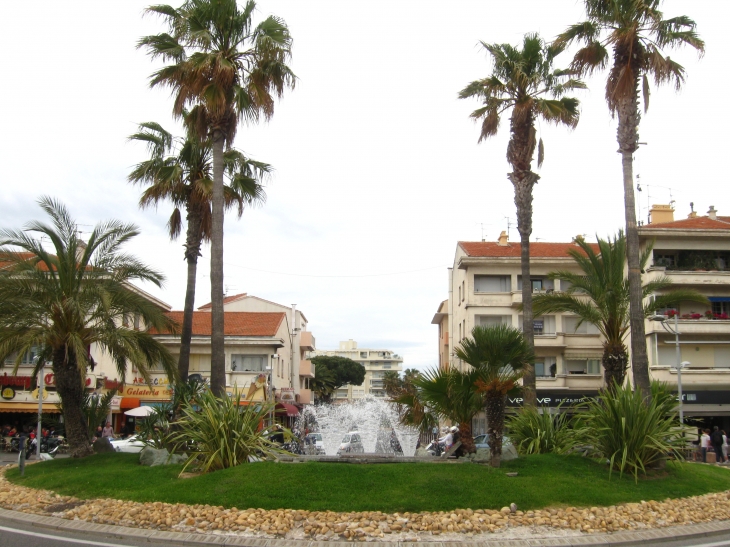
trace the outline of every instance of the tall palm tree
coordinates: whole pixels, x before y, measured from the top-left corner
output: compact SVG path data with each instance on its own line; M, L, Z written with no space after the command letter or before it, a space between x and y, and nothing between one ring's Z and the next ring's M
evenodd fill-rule
M578 99L563 96L568 91L585 87L582 81L572 78L572 71L553 69L553 60L564 48L556 46L547 46L537 34L526 34L521 50L509 44L481 44L493 58L493 73L486 78L472 82L459 93L460 98L479 98L485 105L471 113L472 118L482 120L479 142L497 134L502 114L511 109L510 126L510 139L507 151L507 159L513 170L508 176L514 187L521 252L523 319L523 331L529 347L534 347L534 334L530 272L530 237L532 230L532 189L540 177L530 169L534 151L538 147L538 168L542 164L544 156L543 139L536 140L535 120L540 119L574 128L579 120ZM531 406L536 405L535 374L532 365L528 364L524 370L525 404Z
M594 324L604 338L602 362L607 389L612 390L623 384L628 365L628 352L624 342L629 329L629 310L630 294L629 283L624 274L626 262L626 239L622 231L613 239L603 240L598 237L598 253L592 246L580 237L576 242L580 249L570 249L568 253L583 272L578 274L563 270L548 273L548 277L571 283L566 292L535 295L533 302L533 309L536 315L565 312L573 313L579 317L579 325L584 322ZM694 290L672 289L672 282L668 277L662 276L642 286L642 300L655 296L644 305L643 317L655 314L658 310L673 306L682 301L706 303L708 299ZM643 271L652 251L650 244L641 255L640 266Z
M640 79L642 84L645 113L649 105L649 76L653 77L656 85L671 83L678 90L684 82L686 72L682 66L663 53L662 49L688 45L703 53L704 43L695 32L696 22L685 16L664 19L659 7L662 0L584 0L586 11L586 21L570 26L555 42L559 48L576 41L584 45L575 55L571 68L587 74L609 66L609 48L612 48L613 59L606 85L606 99L611 115L618 117L617 139L622 160L625 214L630 292L630 321L633 381L646 397L651 396L643 312L639 242L633 185L633 155L639 147L638 129L641 115L638 107Z
M468 453L472 453L476 451L473 439L471 424L473 417L483 409L484 397L477 391L476 384L480 377L480 371L474 368L464 373L455 368L443 369L429 369L413 380L413 384L416 388L415 392L404 391L400 396L394 399L396 403L406 407L406 416L414 423L421 423L423 417L427 414L426 407L433 413L458 424L459 434L463 449Z
M465 338L455 350L457 357L471 365L476 376L475 382L477 394L483 396L486 414L490 451L490 466L500 467L504 422L504 415L507 393L517 387L517 382L521 378L526 367L534 362L534 351L522 332L508 325L498 325L489 327L477 326L473 328L471 338Z
M292 40L285 22L271 15L254 27L252 19L257 3L248 0L241 10L235 0L187 0L178 10L168 5L152 5L145 11L164 17L170 32L141 38L137 47L146 47L152 58L160 57L171 63L152 75L151 86L170 86L175 94L173 113L181 117L187 106L198 103L190 112L190 118L201 135L210 136L213 144L213 176L211 242L211 348L211 390L220 397L225 393L225 364L223 328L223 274L224 146L233 142L239 121L256 122L263 116L268 121L274 114L274 98L282 96L285 88L293 88L296 77L286 63L290 57Z
M86 371L95 365L90 355L90 347L95 344L115 362L120 377L124 378L127 364L135 365L146 381L152 382L148 371L162 367L172 382L176 377L175 362L169 352L146 331L129 326L128 317L139 317L145 326L160 330L175 329L175 325L165 316L163 310L144 297L129 284L133 280L147 281L161 287L163 276L130 255L121 252L121 247L139 233L135 226L117 221L107 221L96 226L85 243L79 238L76 225L63 204L45 196L38 201L52 223L30 222L23 231L0 229L0 255L5 265L0 271L0 363L13 354L21 356L34 347L40 347L40 362L51 361L58 392L61 399L67 437L74 456L85 456L91 453L87 423L83 413L84 382ZM49 239L53 254L45 250L42 239Z
M212 147L211 139L200 139L196 132L189 129L185 139L176 139L155 122L141 123L138 131L129 139L147 143L150 158L136 165L128 177L129 181L147 186L140 200L140 207L157 206L163 199L172 202L173 210L167 224L171 240L177 238L181 232L183 223L181 209L185 209L187 224L184 256L187 263L187 281L178 369L181 382L186 382L188 376L198 259L202 242L211 239ZM237 150L229 149L224 154L225 177L228 183L224 186L224 198L226 209L236 207L239 219L245 207L263 203L266 197L261 183L273 170L268 164L251 160Z

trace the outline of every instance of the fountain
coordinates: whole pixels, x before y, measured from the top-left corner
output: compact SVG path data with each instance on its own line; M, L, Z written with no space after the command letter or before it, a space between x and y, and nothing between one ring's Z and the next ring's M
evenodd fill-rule
M296 427L302 432L305 425L311 430L321 433L326 455L331 456L337 455L337 451L344 436L351 431L358 431L362 440L364 452L372 454L392 454L410 457L414 456L419 433L416 428L400 424L396 405L385 400L369 396L352 402L337 404L322 404L305 407L298 418ZM390 442L394 433L397 443ZM400 444L401 452L395 450Z

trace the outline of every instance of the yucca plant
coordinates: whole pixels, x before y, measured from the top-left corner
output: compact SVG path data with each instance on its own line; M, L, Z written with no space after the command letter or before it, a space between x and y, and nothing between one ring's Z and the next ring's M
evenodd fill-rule
M622 386L613 393L605 392L589 403L586 413L580 418L581 426L576 428L579 442L591 445L595 456L607 459L610 466L610 473L617 469L621 476L626 472L633 474L636 481L640 472L646 474L646 469L655 465L668 456L672 456L678 460L683 460L682 451L686 442L683 434L688 431L679 424L676 412L676 399L666 384L654 381L651 385L651 398L647 405L641 391Z
M143 440L147 446L157 449L168 448L171 453L176 451L176 443L171 443L169 438L171 433L170 426L170 418L172 414L173 406L169 403L165 403L158 406L153 407L153 412L141 421L139 433L139 438Z
M84 394L82 406L82 413L86 419L89 438L94 440L96 428L105 422L111 410L112 399L118 393L115 389L103 395L95 393L88 393Z
M193 449L183 471L196 462L203 473L229 468L260 458L286 453L274 443L268 440L262 425L268 418L272 403L268 402L254 402L242 400L240 393L234 397L217 398L209 389L196 397L194 406L189 402L182 405L182 418L174 424L179 428L171 440L177 443L186 443Z
M506 424L511 441L520 454L541 454L546 453L565 454L571 451L576 445L576 440L574 432L571 427L571 420L567 412L559 412L551 415L546 407L541 411L533 407L527 407L508 419Z

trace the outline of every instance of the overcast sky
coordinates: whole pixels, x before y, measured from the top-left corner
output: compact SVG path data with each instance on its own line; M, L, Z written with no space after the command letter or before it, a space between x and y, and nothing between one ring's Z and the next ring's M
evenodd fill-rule
M372 1L260 0L257 20L274 13L286 20L294 40L291 65L298 77L297 88L282 98L270 123L240 128L234 145L253 158L271 163L276 170L265 207L226 218L224 270L228 295L244 292L284 304L296 303L307 317L319 349L336 349L339 340L356 339L361 347L390 348L405 357L404 366L423 368L437 364L437 327L429 324L440 302L447 297L447 274L458 240L495 240L510 222L510 240L518 241L512 187L506 177L507 118L497 136L478 145L478 128L468 117L478 103L457 99L457 94L468 82L491 74L491 64L478 41L520 44L524 33L538 32L548 40L584 16L579 0L467 0L445 3L428 0ZM148 77L157 66L135 44L141 36L166 30L159 19L141 14L150 1L1 2L4 79L0 91L2 105L0 226L16 228L43 215L34 201L46 193L66 203L83 232L102 219L116 218L137 223L143 232L128 249L167 275L165 288L142 287L179 309L183 308L186 270L180 241L170 242L164 227L171 207L140 211L137 206L141 189L125 182L132 166L145 158L145 147L126 140L140 122L153 120L178 133L168 91L148 89ZM642 120L640 140L649 143L636 154L635 172L641 176L640 215L645 219L648 203L676 202L676 218L685 218L691 201L702 215L713 204L721 214L730 214L730 197L725 170L729 110L723 106L728 52L725 26L730 17L730 2L711 0L665 0L665 16L687 15L695 19L707 50L702 60L690 49L671 53L689 72L683 92L654 88L649 112ZM582 120L574 132L542 124L538 127L547 155L534 194L534 241L568 241L577 234L609 236L623 225L623 191L615 128L604 101L605 73L588 80L589 91L580 93ZM196 307L210 301L209 248L199 262ZM558 57L557 66L569 64L568 54Z

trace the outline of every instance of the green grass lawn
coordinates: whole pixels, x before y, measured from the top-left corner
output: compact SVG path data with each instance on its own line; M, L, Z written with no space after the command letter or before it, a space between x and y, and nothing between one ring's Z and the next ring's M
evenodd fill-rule
M730 489L730 471L712 466L669 463L666 470L635 482L631 475L620 478L615 472L610 480L607 468L589 459L576 456L539 455L523 457L504 464L500 470L473 464L442 464L420 463L359 465L355 464L313 462L290 464L267 462L257 463L186 479L177 478L182 466L146 467L138 465L138 455L112 453L97 455L83 459L59 459L25 467L25 477L20 477L17 468L6 471L6 477L13 483L86 499L106 497L144 502L155 501L174 503L221 505L226 507L275 509L282 508L314 510L406 512L443 511L459 508L498 509L514 501L523 510L555 506L605 506L626 502L683 497ZM517 471L518 477L507 477L505 473Z

